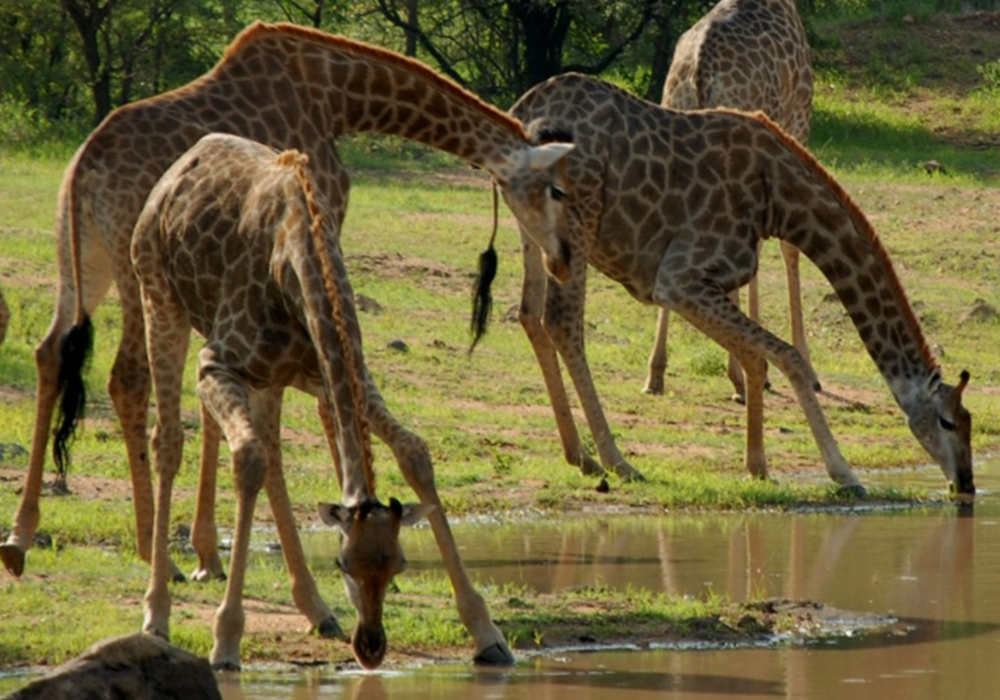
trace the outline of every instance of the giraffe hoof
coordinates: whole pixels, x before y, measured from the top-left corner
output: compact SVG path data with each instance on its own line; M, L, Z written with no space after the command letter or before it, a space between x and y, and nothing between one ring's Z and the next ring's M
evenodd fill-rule
M210 664L214 672L241 672L241 665L237 662L225 661L221 661Z
M659 381L649 380L642 390L642 394L653 395L664 395L664 384L662 380Z
M847 498L849 499L856 498L860 499L866 497L867 493L865 488L859 484L853 484L851 485L842 485L837 490L837 495L842 498Z
M224 571L213 571L207 568L199 568L190 574L190 579L195 582L199 583L203 583L215 580L220 581L225 581L227 577Z
M745 405L745 396L740 393L734 393L731 397L732 401L740 405Z
M0 546L0 556L7 571L16 577L20 577L24 573L25 553L21 548L16 545L10 544L4 544Z
M176 565L171 562L170 565L170 570L169 579L171 583L186 583L187 579L185 575L178 569Z
M480 651L473 659L474 664L478 665L499 666L512 666L515 662L513 655L505 643L496 643Z
M821 384L817 379L813 384L813 389L817 394L822 393L823 389Z
M625 482L645 482L647 481L644 475L639 471L627 463L623 463L616 466L615 470L617 475Z
M588 454L583 453L579 467L582 475L585 476L601 477L606 475L606 472L602 466Z
M310 631L325 639L336 639L347 642L350 641L350 637L343 631L335 617L331 616L322 621L313 627Z

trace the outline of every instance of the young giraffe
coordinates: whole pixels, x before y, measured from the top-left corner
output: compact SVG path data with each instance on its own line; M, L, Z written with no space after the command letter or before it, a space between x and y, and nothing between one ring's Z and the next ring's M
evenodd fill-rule
M238 136L215 134L204 137L168 170L153 189L137 223L132 243L132 258L141 289L152 379L157 401L157 424L152 442L154 466L158 477L150 584L145 600L145 631L169 638L169 519L172 484L180 464L184 438L180 410L183 373L191 327L207 340L199 356L198 398L230 443L237 494L237 520L226 592L216 617L212 663L215 668L239 669L239 644L243 629L242 590L255 502L262 485L266 485L297 601L313 621L337 624L309 575L281 471L280 409L284 387L293 385L315 396L333 425L343 505L321 504L324 519L344 530L338 561L359 620L351 642L358 662L365 668L377 668L387 650L381 612L387 584L406 564L398 539L400 526L418 522L434 505L382 505L376 497L367 416L363 356L352 292L339 250L339 233L327 203L306 169L306 157L293 150L282 153ZM438 503L431 474L414 475L430 484L432 502Z
M712 108L730 108L745 111L761 110L804 145L809 143L813 76L808 41L793 0L722 0L679 38L665 83L661 102L664 107L677 110ZM783 240L780 245L786 271L792 343L809 363L801 304L798 250ZM669 310L660 309L657 332L649 362L644 393L663 394L666 365ZM746 399L742 373L734 356L729 354L729 375L735 390L734 399L741 402ZM757 280L755 275L749 286L750 317L759 322Z
M211 132L236 133L277 148L296 148L308 155L318 186L327 196L338 228L345 211L349 182L333 141L350 132L375 131L414 139L457 155L490 171L510 198L520 201L538 182L545 186L559 179L558 159L568 149L537 149L529 144L522 124L418 63L385 50L289 24L257 24L242 32L212 71L180 89L115 110L87 139L66 170L60 195L57 224L59 281L55 318L35 353L38 373L36 420L22 498L7 542L0 547L0 556L9 572L20 575L40 517L38 504L47 442L56 402L61 399L65 411L55 438L57 466L64 471L67 440L81 407L80 352L89 346L89 317L114 281L121 301L124 331L107 387L121 423L131 474L139 555L148 562L151 550L153 499L147 452L146 420L148 408L149 380L139 291L129 258L129 240L144 199L163 172L202 136ZM423 442L398 426L386 409L373 385L369 385L370 416L375 434L390 444L400 463L430 463ZM443 515L430 517L439 544L450 541ZM214 460L215 436L203 441L202 462ZM477 650L493 646L486 637L477 638ZM205 430L217 431L208 419Z
M960 402L969 374L964 371L957 387L946 385L885 251L867 220L832 177L793 139L762 114L715 111L678 112L654 106L598 80L567 73L530 89L510 111L527 125L536 142L572 139L576 147L566 161L570 191L549 194L553 209L542 218L509 201L521 225L525 273L520 319L539 358L562 435L575 431L556 355L557 350L571 377L605 466L623 460L606 422L585 358L583 312L588 262L623 285L638 301L669 308L738 357L747 377L746 469L755 476L766 477L761 396L768 360L790 379L833 481L860 490L829 429L812 384L814 374L799 352L746 317L728 296L755 275L760 239L776 236L803 251L829 279L922 446L936 459L950 484L962 493L974 493L970 440L971 418Z

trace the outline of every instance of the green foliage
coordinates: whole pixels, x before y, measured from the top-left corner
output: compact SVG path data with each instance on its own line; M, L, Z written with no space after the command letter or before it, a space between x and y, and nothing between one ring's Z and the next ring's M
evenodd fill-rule
M996 60L977 66L977 72L982 78L986 91L1000 91L1000 60Z

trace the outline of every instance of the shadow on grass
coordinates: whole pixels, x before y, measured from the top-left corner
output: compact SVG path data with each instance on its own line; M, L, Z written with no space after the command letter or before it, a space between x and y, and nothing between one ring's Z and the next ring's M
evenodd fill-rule
M912 174L927 174L922 164L934 160L944 165L944 177L961 174L983 182L993 182L1000 178L1000 162L997 158L997 148L982 140L977 132L952 132L945 138L918 124L901 125L888 123L876 115L862 112L847 113L814 107L810 147L822 164L840 169L872 168L896 171L905 176ZM956 144L971 144L961 148Z

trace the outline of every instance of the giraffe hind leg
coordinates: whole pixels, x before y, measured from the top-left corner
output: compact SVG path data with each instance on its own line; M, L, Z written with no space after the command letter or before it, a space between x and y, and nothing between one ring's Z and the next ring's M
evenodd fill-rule
M648 361L648 369L647 378L641 393L655 395L663 395L665 386L665 374L668 362L667 341L669 329L669 313L667 309L661 308L658 314L656 334Z
M47 333L34 350L37 378L36 407L28 469L25 474L20 502L14 516L10 533L5 543L0 546L0 556L6 569L15 576L23 575L26 554L31 547L40 521L40 502L46 457L51 428L59 399L59 377L63 337L73 324L76 306L76 293L72 283L67 243L63 241L63 252L60 256L60 283L56 304L56 311ZM110 279L105 266L98 261L86 268L93 275L85 281L86 296L84 300L84 312L91 313L98 305L110 286Z
M215 503L221 430L211 414L202 403L200 407L201 415L202 437L198 488L195 513L191 531L191 543L200 560L198 566L190 576L191 580L198 582L225 579L225 572L219 556L217 531L215 519Z

